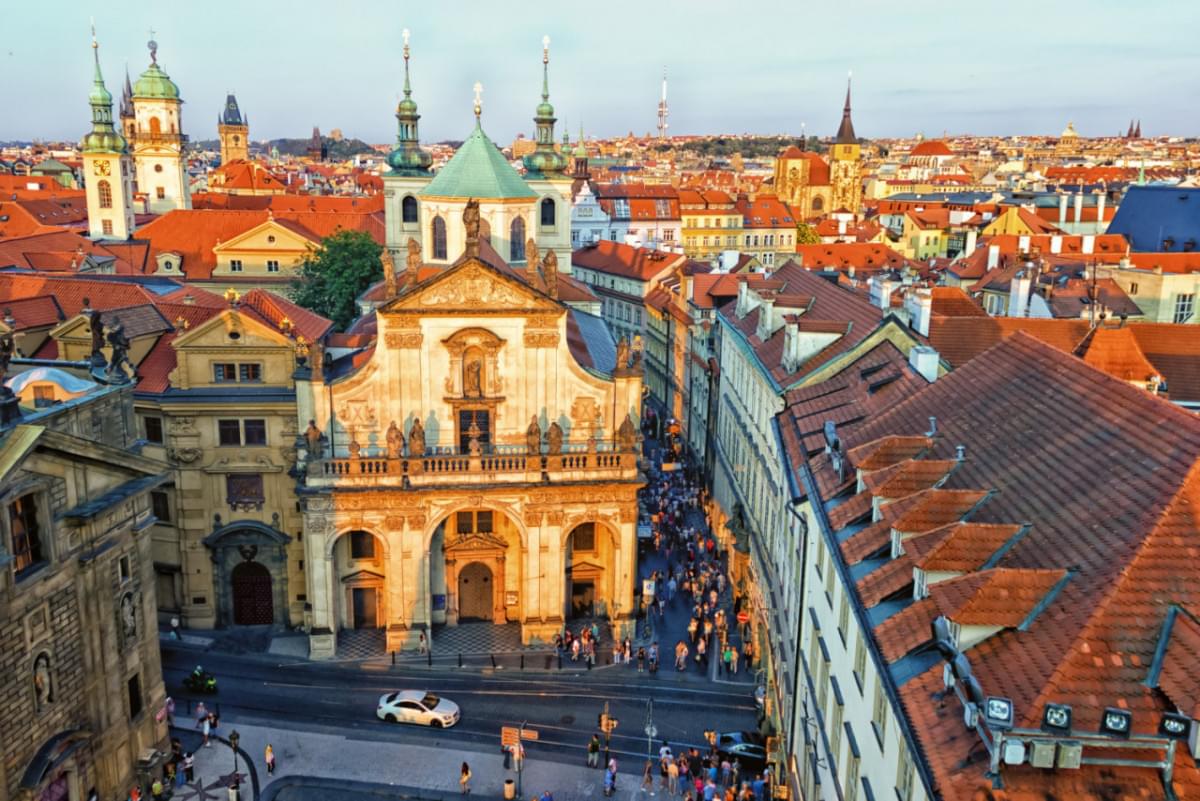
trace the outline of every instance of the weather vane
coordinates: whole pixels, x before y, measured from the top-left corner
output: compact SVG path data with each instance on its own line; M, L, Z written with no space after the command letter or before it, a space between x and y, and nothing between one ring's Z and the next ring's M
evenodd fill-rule
M156 57L157 49L158 45L154 38L155 32L153 28L149 29L150 39L147 44L151 54L152 64L157 64Z
M407 63L410 55L409 50L409 45L410 33L409 29L405 28L402 30L403 46L403 57Z
M481 116L482 104L481 97L483 88L481 83L477 81L474 85L474 112L477 119Z
M542 40L543 46L543 63L546 64L548 63L548 50L550 43L550 37L547 35L545 35Z

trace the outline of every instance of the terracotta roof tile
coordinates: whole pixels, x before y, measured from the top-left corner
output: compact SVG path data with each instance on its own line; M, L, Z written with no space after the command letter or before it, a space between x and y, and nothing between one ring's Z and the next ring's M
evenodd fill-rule
M861 444L847 451L847 457L854 466L862 470L875 470L890 466L915 457L933 446L934 439L924 436L886 436L877 440Z
M873 473L863 477L863 483L872 490L874 495L881 498L901 498L932 487L944 480L959 463L955 460L925 460L915 459L896 466L895 472L887 475Z
M856 494L837 506L829 510L828 515L830 523L834 530L838 530L871 514L872 510L872 495L868 490Z
M930 572L946 572L967 573L980 568L1021 530L1021 526L1014 524L985 524L960 521L905 540L903 548L913 556L915 566Z
M661 251L645 248L639 248L603 239L597 243L572 252L572 266L588 269L643 281L647 281L682 262L683 257Z
M66 319L65 313L53 295L40 295L26 298L11 298L3 303L3 308L0 312L0 320L10 316L14 319L13 329L19 331L54 326Z
M952 317L988 317L987 313L962 289L958 287L936 286L931 288L932 314Z
M1196 669L1200 661L1200 621L1190 614L1182 612L1175 617L1171 630L1159 677L1158 685L1178 708L1193 719L1200 719L1200 670Z
M907 555L902 555L871 571L858 581L857 586L860 599L865 606L873 606L898 593L913 583L913 572L911 560Z
M943 489L926 490L920 493L921 501L893 522L893 527L904 534L922 533L959 520L969 513L989 494L982 490Z

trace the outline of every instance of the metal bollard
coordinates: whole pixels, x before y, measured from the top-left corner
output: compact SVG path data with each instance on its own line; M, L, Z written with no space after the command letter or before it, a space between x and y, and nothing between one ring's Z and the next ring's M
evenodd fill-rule
M491 662L493 670L497 667L496 662L495 655L493 654L489 654L489 655Z
M392 666L395 666L396 662L396 652L392 650L391 655L391 662Z
M553 657L547 654L545 658L544 667L545 670L549 670L551 669Z
M429 649L426 651L427 655L427 665L432 668L432 651L433 650Z
M459 652L458 657L458 667L461 668L463 667L463 656L461 652Z
M562 671L563 665L563 658L561 652L558 655L558 669Z
M525 669L525 656L523 652L520 656L520 669L523 670Z

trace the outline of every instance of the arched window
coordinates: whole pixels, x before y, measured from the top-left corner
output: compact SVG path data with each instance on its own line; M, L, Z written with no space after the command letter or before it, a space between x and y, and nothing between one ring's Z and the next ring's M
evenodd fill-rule
M149 122L149 130L151 134L156 135L161 133L161 121L156 117L150 117Z
M441 216L435 216L432 222L432 257L435 259L447 259L447 243L446 226L445 222Z
M811 207L812 211L821 211L823 208L823 199L821 196L817 196L812 199Z
M403 198L402 203L402 221L405 223L416 223L418 220L418 209L417 202L413 196L409 195Z
M109 209L113 207L113 199L111 186L108 180L100 180L97 185L97 192L100 208Z
M540 208L540 225L548 227L553 227L556 223L556 207L552 198L545 198L541 201Z
M525 224L523 218L517 217L512 222L510 226L510 261L515 262L524 260L526 256L525 249Z

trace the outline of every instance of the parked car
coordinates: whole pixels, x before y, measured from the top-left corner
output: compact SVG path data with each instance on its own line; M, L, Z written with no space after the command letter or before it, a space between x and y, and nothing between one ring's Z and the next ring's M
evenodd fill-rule
M717 735L717 750L720 755L729 759L731 763L735 759L739 760L744 776L747 772L758 773L765 769L767 760L766 756L765 739L757 732L745 731L724 732Z
M441 728L452 726L459 721L461 714L458 705L433 693L414 690L403 690L380 696L377 709L377 717L388 722L408 723Z

